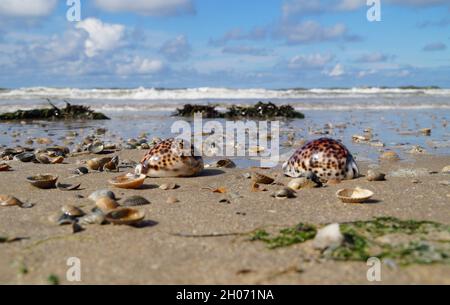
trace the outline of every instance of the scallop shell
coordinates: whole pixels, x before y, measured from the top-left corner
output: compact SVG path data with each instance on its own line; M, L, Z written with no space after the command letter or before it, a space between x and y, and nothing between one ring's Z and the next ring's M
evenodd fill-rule
M140 196L133 196L129 198L128 198L123 202L122 206L129 207L140 206L150 204L150 202L146 199Z
M113 210L119 207L119 204L114 200L108 197L102 197L96 201L96 205L101 211L105 212Z
M29 183L35 187L42 189L47 189L54 188L58 178L57 176L50 174L39 174L39 175L28 177L27 180Z
M260 184L272 184L275 180L272 178L259 173L252 173L251 176L253 182Z
M118 225L129 225L134 224L141 221L145 218L145 213L136 209L128 208L120 208L109 212L105 217L107 221L113 224Z
M358 188L350 189L342 189L338 191L337 191L336 195L342 202L347 203L362 203L370 199L374 194L373 192L369 190L363 189L356 187Z
M114 178L110 180L109 179L109 183L118 188L129 189L136 189L140 188L143 184L146 178L146 175L141 175L137 176L133 174L126 174Z

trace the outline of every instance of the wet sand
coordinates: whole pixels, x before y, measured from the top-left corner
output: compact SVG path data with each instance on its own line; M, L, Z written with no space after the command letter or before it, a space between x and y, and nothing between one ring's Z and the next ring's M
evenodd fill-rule
M124 190L110 188L106 181L118 173L94 173L68 180L64 179L76 165L77 161L86 160L93 156L70 157L62 165L48 165L14 162L10 163L14 171L0 173L0 194L10 194L35 204L34 208L0 207L0 236L27 238L18 242L0 244L0 284L46 284L49 275L56 275L62 284L66 284L67 258L72 257L81 258L82 284L303 284L348 283L369 284L366 278L367 266L362 262L340 262L323 260L309 242L270 251L263 242L249 242L250 232L260 228L271 229L287 227L302 222L317 224L371 219L376 216L393 216L403 219L430 220L450 224L450 188L438 182L450 180L450 175L440 173L442 168L450 164L450 156L422 155L408 161L382 162L379 168L386 173L402 168L428 169L423 177L389 177L383 182L368 182L364 177L319 189L299 190L295 199L277 200L269 195L280 186L268 186L268 192L251 192L251 182L243 176L253 169L206 169L202 176L193 178L147 179L143 190ZM146 212L146 222L139 228L127 226L99 225L86 226L86 231L73 235L70 227L53 225L47 218L66 204L73 204L87 211L94 206L87 198L93 191L106 188L112 189L121 200L133 195L141 195L152 203L139 208ZM382 283L450 284L450 265L437 264L424 266L390 267L382 265ZM51 173L59 175L62 182L82 183L81 190L72 192L35 189L25 181L26 177L37 173ZM341 203L334 194L339 188L359 186L375 191L374 201L369 204L354 205ZM290 180L282 175L280 169L257 171L276 177L277 182L286 183ZM140 160L142 151L122 151L117 154L123 159ZM166 182L176 182L181 188L169 191L159 190L158 185ZM222 186L228 190L228 194L217 194L210 190ZM362 174L366 173L370 163L359 162ZM181 202L169 204L165 202L169 196L175 196ZM192 235L210 235L233 234L229 236L201 237L188 237ZM231 203L218 203L226 197ZM421 183L412 183L415 178Z

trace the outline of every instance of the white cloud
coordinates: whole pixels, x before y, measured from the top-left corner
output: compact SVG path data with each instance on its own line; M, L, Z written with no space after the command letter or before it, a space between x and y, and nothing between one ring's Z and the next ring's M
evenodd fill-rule
M41 17L50 15L53 11L58 1L56 0L1 0L0 3L0 15L6 16L17 17Z
M342 64L338 63L332 70L327 73L328 76L333 77L339 77L345 74L344 67L343 68Z
M288 64L288 68L293 69L311 69L322 68L329 63L334 59L334 56L329 54L325 54L325 55L317 53L318 54L312 54L304 56L305 55L299 55L295 56L289 60Z
M130 60L126 63L118 64L116 70L117 74L123 76L127 76L133 74L152 74L160 72L164 69L164 64L162 61L143 58L136 56Z
M194 5L192 0L135 0L131 1L117 0L95 0L95 4L102 9L111 12L131 12L144 15L155 16L168 16L186 14L193 14L195 11Z
M85 54L89 57L93 57L104 51L108 51L117 48L121 43L125 30L125 26L118 24L110 24L104 23L100 20L93 18L89 18L81 21L76 24L76 28L84 30L88 33L88 37L85 42Z
M329 27L324 27L316 21L309 20L298 24L283 24L279 32L280 35L286 38L288 44L296 44L305 43L318 42L342 38L346 36L347 30L344 24L338 23L333 26Z
M384 54L380 52L375 52L373 53L364 54L357 58L355 61L359 63L374 63L385 62L394 58L396 56Z
M173 39L166 41L161 47L159 51L166 57L171 60L180 61L188 58L191 51L191 47L186 36L180 35Z

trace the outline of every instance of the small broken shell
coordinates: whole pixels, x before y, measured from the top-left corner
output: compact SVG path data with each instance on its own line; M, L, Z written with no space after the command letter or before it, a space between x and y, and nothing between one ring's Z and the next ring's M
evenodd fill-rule
M90 225L95 224L102 225L105 221L105 217L104 213L100 210L96 210L96 211L89 214L78 219L78 223L81 225Z
M171 204L178 203L179 201L176 197L170 196L169 196L166 201L166 203Z
M273 197L277 198L277 199L296 198L295 191L288 187L285 187L277 191L273 194Z
M76 184L72 185L68 184L64 184L57 182L56 185L57 188L62 191L71 191L78 190L80 188L81 184Z
M11 169L11 167L7 164L4 163L0 164L0 172L4 172L12 170Z
M172 190L178 188L178 185L174 183L165 183L159 186L161 187L158 187L162 190Z
M49 189L54 188L58 178L57 176L50 174L39 174L39 175L28 177L27 180L29 183L35 187L42 189Z
M96 142L90 145L89 146L88 151L94 154L99 154L103 152L104 150L104 144L100 142Z
M119 204L114 200L108 197L102 197L96 201L96 205L101 211L106 212L113 210L119 207Z
M16 198L12 196L6 195L0 195L0 206L22 206L23 203L19 200Z
M34 153L29 152L25 152L14 156L13 160L24 162L24 163L31 162L35 159L35 157Z
M88 168L84 167L80 167L76 169L71 172L76 175L81 175L79 176L84 175L89 173L89 172Z
M36 157L36 161L42 164L50 164L51 162L50 158L45 154L38 154Z
M382 154L381 154L380 158L381 160L392 161L396 161L400 160L400 158L396 152L392 151L387 151Z
M251 174L251 177L252 181L258 184L272 184L275 180L272 178L262 174L254 172L254 173Z
M358 188L350 189L342 189L338 191L337 191L336 195L342 202L347 203L362 203L370 199L374 194L372 191L364 189L357 187Z
M375 170L369 169L367 173L367 180L370 181L384 181L386 176L384 173L379 172Z
M66 205L62 207L61 210L63 213L64 214L73 217L81 217L85 215L85 213L79 208L72 205Z
M219 168L236 168L236 165L232 160L228 159L218 160L214 165L214 167Z
M142 175L126 174L114 178L110 180L109 179L109 183L116 187L126 189L136 189L140 188L143 184L146 178L146 175Z
M113 200L116 200L116 196L115 195L112 191L106 190L99 190L94 192L90 195L89 195L88 199L95 202L101 198L106 197L107 197Z
M145 218L145 213L136 209L128 208L120 208L109 212L105 217L107 221L115 225L131 225L137 223L141 221Z
M140 196L133 196L129 198L128 198L123 202L122 206L129 207L140 206L150 204L150 202L146 199Z
M64 162L64 157L60 156L58 157L54 157L56 158L51 159L51 164L60 164Z
M112 160L108 162L103 166L103 170L106 171L111 171L118 170L119 162L119 157L117 156L115 156Z
M87 161L87 166L92 170L103 170L103 168L108 162L112 161L112 158L108 157L104 157L106 158L95 158Z

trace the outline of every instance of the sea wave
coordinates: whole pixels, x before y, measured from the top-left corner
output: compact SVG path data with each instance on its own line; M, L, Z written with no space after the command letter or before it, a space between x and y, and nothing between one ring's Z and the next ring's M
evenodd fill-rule
M102 100L202 100L206 99L221 100L252 99L313 99L342 98L364 98L378 96L386 98L390 98L414 96L423 96L450 97L450 89L422 88L360 88L338 89L285 89L281 90L259 89L257 88L253 89L203 88L173 89L143 88L143 87L132 89L88 89L66 88L33 87L31 88L9 89L0 91L0 100L25 100L49 98L51 99Z

